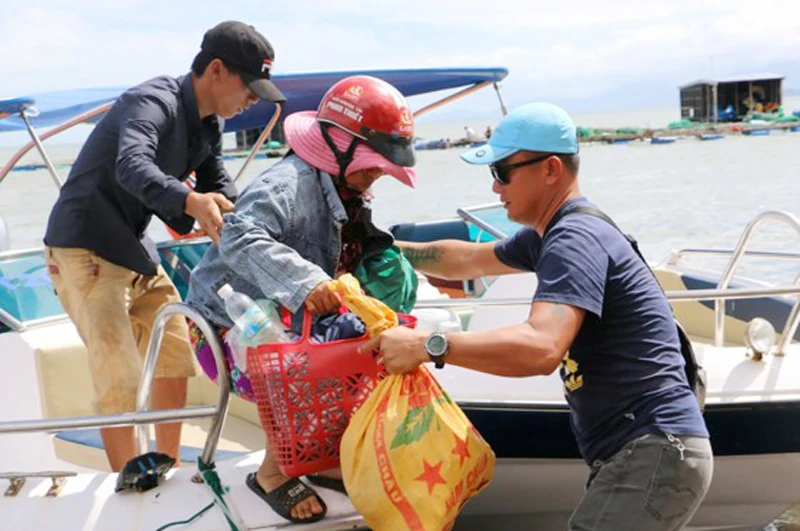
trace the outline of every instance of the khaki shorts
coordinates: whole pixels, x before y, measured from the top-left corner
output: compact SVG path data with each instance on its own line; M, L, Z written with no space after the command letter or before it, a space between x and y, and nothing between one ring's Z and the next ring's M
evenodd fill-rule
M157 312L165 303L180 302L180 295L160 264L156 276L145 276L102 259L92 251L75 248L45 248L45 254L49 273L60 301L76 327L88 351L88 360L96 394L95 409L100 415L135 411L136 395L144 357L147 351L153 322ZM195 370L187 324L184 318L176 316L168 320L155 374L156 378L194 376Z

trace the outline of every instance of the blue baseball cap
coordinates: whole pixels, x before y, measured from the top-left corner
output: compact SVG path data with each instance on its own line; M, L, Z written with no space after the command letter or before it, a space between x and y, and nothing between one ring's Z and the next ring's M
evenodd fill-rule
M522 150L545 153L566 154L578 154L579 148L576 126L568 114L558 106L548 103L538 102L524 105L515 109L501 120L486 144L461 154L461 158L470 164L492 164Z

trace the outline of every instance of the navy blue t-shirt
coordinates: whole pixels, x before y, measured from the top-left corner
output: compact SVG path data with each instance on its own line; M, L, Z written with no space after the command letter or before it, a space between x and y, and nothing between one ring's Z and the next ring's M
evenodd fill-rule
M648 433L666 433L677 435L709 437L696 399L688 385L675 322L666 298L646 265L619 231L603 220L592 215L577 213L562 218L551 228L544 241L532 228L525 228L496 244L495 253L502 262L512 267L537 272L538 284L533 300L571 305L586 310L584 321L560 368L566 396L571 412L572 428L582 455L587 463L608 459L630 440ZM585 197L568 201L562 208L567 210L579 204L589 204Z

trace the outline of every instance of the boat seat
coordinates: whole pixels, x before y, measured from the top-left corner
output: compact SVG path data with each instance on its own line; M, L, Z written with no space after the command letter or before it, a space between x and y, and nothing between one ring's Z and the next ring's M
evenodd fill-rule
M55 435L56 454L61 458L72 463L91 468L93 464L103 457L103 443L99 429L81 429L62 432ZM202 454L203 446L198 446L182 444L180 448L180 462L185 463L196 463L198 457ZM249 453L248 451L238 451L217 449L215 453L215 460L219 461L232 458L243 457ZM150 450L155 451L155 441L151 438Z
M33 352L38 378L42 416L49 418L88 416L95 415L92 405L94 393L89 370L86 350L75 328L67 318L63 323L37 328L24 332L23 337ZM265 439L255 405L232 395L223 434L220 439L217 459L236 456L240 452L257 451L264 449ZM83 466L96 469L108 469L98 430L81 430L62 433L53 439L58 458ZM210 419L184 421L182 437L181 460L193 460L204 445ZM187 405L207 405L216 403L217 389L198 366L196 376L189 379Z
M459 219L451 219L453 220L413 223L404 223L391 226L389 230L397 240L416 242L427 242L442 239L454 239L466 241L471 241L468 225L463 221Z
M188 240L188 241L172 245L163 246L159 248L162 266L180 294L182 299L185 300L187 294L191 272L197 265L211 245L210 240L204 241Z
M4 259L0 264L0 307L16 319L24 322L39 319L64 315L64 311L53 289L42 252L16 256Z
M761 317L767 319L775 329L779 339L792 307L792 302L776 297L766 298L729 300L725 304L725 327L724 342L729 345L742 344L747 323L755 317ZM691 337L710 341L714 336L715 322L714 301L671 302L675 316ZM677 291L707 289L715 288L717 280L696 274L661 267L653 269L657 279L665 291ZM746 287L742 285L730 284L731 289ZM798 330L793 339L800 340L800 330Z

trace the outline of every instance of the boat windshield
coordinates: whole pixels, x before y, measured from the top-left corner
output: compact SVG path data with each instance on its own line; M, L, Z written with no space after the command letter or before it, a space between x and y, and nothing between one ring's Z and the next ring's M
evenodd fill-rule
M461 218L469 224L470 238L474 241L484 242L485 241L494 241L515 234L518 230L522 228L522 225L508 219L506 211L500 202L459 209L458 213Z

